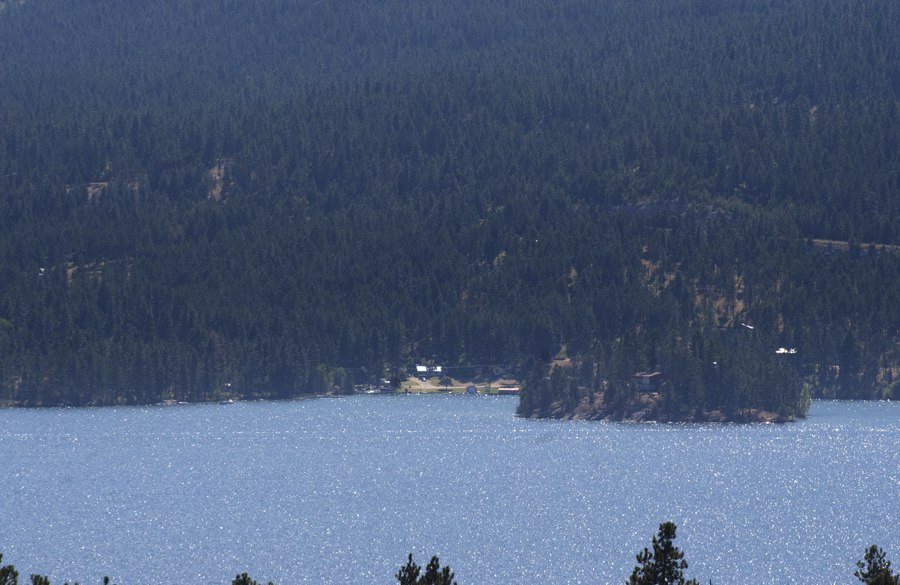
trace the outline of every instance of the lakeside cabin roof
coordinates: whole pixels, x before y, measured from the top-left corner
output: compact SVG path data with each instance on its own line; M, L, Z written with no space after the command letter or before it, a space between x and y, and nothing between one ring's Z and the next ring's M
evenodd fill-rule
M662 373L658 372L639 372L634 375L634 378L639 385L658 385L662 382L664 377Z
M417 365L415 366L417 374L426 374L431 373L442 374L442 367L440 366Z

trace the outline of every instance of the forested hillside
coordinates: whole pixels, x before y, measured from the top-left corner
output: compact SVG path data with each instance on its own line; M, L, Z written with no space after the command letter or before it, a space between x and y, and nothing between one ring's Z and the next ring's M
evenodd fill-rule
M21 404L100 404L212 399L224 395L287 397L344 388L418 360L515 366L524 377L542 357L568 356L579 385L597 388L632 368L658 366L674 348L700 356L698 346L743 347L725 339L743 323L753 326L754 352L796 347L789 364L818 395L870 398L889 392L900 364L900 6L890 0L448 0L441 3L417 0L19 0L0 2L0 399Z

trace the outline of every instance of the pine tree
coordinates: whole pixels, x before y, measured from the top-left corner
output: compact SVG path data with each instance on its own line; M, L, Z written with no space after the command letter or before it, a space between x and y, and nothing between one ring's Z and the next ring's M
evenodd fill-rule
M420 576L421 568L414 562L410 552L406 566L400 568L399 572L395 576L401 585L459 585L453 580L454 574L448 565L441 568L438 556L433 556L428 564L425 568L425 573Z
M232 580L232 585L259 585L255 580L250 578L246 572L238 575ZM273 582L269 581L268 585L273 585Z
M406 566L400 568L399 572L395 576L401 585L416 585L421 569L412 559L412 555L410 552Z
M676 525L671 522L665 522L659 526L658 536L652 539L652 552L646 548L635 557L641 565L635 567L626 585L699 585L695 579L685 581L682 570L688 568L687 562L683 558L685 554L672 544L676 536Z
M440 567L439 557L433 556L426 568L424 575L419 580L417 585L459 585L453 579L454 575L451 571L449 566Z
M900 579L900 575L896 575L890 568L891 562L885 559L885 552L874 544L865 552L864 561L857 561L858 570L853 573L860 581L869 585L897 585Z
M17 585L18 573L13 565L2 566L2 554L0 554L0 585Z

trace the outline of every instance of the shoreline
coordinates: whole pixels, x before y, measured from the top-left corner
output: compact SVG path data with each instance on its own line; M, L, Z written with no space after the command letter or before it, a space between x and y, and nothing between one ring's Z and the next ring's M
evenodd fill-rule
M352 394L326 393L303 395L287 398L241 398L203 400L190 402L167 399L155 402L137 403L95 403L76 405L66 403L46 404L29 404L24 401L6 399L0 400L0 409L32 409L134 407L210 405L220 405L224 406L240 402L267 402L338 398L353 396L392 396L430 394L451 394L466 395L465 387L455 387L443 388L424 388L420 389L400 388L393 392L367 391L357 391ZM498 387L491 387L492 391L488 393L481 387L475 396L504 396L498 391Z

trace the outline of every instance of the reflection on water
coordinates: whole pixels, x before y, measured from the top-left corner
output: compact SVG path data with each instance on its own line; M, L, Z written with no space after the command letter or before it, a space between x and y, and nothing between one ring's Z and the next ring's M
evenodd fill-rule
M532 421L513 418L516 397L364 396L343 399L205 406L0 411L0 553L24 575L41 572L55 582L91 582L107 575L120 584L228 584L238 571L280 585L300 583L389 583L410 551L421 565L437 553L464 585L500 583L622 583L662 520L678 524L678 544L687 554L689 576L718 584L849 583L866 546L877 542L900 564L900 405L894 403L815 402L809 419L791 425L678 425Z

